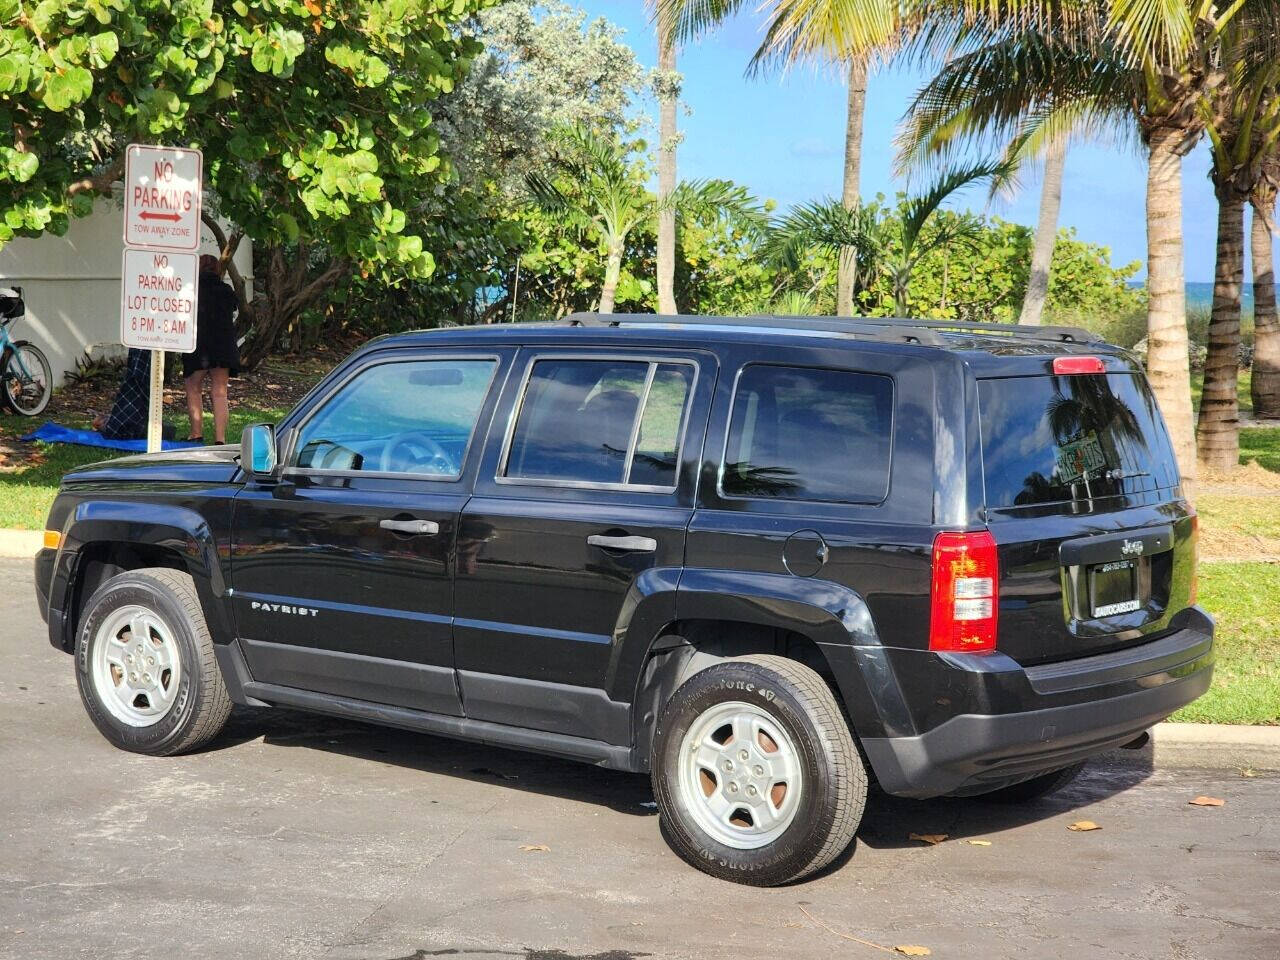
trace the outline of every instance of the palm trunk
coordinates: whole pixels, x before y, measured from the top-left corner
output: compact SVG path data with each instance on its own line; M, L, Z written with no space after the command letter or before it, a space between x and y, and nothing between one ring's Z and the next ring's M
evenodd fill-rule
M1056 241L1066 154L1066 137L1061 135L1049 144L1045 159L1039 217L1033 247L1031 267L1019 323L1029 325L1040 325L1049 285L1052 257Z
M1189 492L1197 476L1190 385L1183 257L1181 174L1181 156L1177 149L1184 138L1180 130L1159 128L1150 134L1146 205L1148 252L1148 375L1170 434L1183 481Z
M661 76L659 90L659 125L658 192L657 279L658 313L672 315L678 312L674 294L675 251L676 245L676 212L669 204L669 199L676 188L677 169L676 158L678 85L675 78L676 62L675 46L671 31L660 29L658 68Z
M1267 187L1254 195L1251 237L1254 295L1255 339L1251 377L1251 393L1254 419L1280 419L1280 320L1277 315L1272 236L1270 225L1275 210L1276 196L1274 189Z
M607 257L605 273L598 312L602 314L610 314L614 311L616 291L620 276L622 257L622 248L620 244L616 248L611 246Z
M849 74L842 198L844 208L851 211L858 206L860 195L860 170L863 124L866 100L867 70L865 60L855 59L850 62ZM841 316L853 316L853 291L856 268L856 252L851 248L842 248L839 256L837 282L837 313Z
M1240 337L1241 300L1244 260L1244 200L1227 189L1220 189L1214 290L1202 395L1196 438L1201 463L1208 469L1223 472L1234 469L1239 459L1239 429L1237 383Z

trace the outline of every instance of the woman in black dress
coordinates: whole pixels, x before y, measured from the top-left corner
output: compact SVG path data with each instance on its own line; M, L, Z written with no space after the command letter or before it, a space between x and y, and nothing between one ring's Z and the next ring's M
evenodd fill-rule
M215 443L224 444L228 419L228 401L227 392L229 376L238 371L238 353L234 323L237 300L232 290L221 278L220 263L217 257L205 254L200 257L196 350L183 357L186 396L191 427L189 440L203 440L203 383L208 372L213 411Z

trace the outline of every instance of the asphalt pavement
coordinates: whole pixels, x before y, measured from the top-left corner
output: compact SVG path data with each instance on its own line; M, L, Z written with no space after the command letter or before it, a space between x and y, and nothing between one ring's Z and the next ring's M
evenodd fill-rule
M402 960L433 957L620 960L644 957L887 957L897 945L927 946L936 958L1180 958L1280 958L1280 776L1227 770L1165 770L1105 759L1058 797L1015 809L972 800L920 802L873 797L856 843L829 871L808 882L771 891L737 886L703 876L672 855L660 837L648 779L535 756L285 711L239 711L213 747L197 755L157 760L116 751L100 737L80 708L71 659L50 647L33 598L29 561L0 563L0 959L131 958ZM1187 803L1200 794L1225 800L1220 808ZM911 833L948 836L936 846L910 838ZM1101 829L1073 832L1068 826L1084 819Z

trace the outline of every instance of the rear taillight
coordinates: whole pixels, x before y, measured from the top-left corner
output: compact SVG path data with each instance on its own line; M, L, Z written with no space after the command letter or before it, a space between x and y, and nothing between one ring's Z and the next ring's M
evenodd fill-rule
M1190 527L1191 533L1189 538L1190 560L1189 596L1188 603L1193 605L1197 602L1198 596L1198 514L1192 513L1190 517Z
M935 537L932 554L931 611L929 647L935 651L964 652L986 652L995 650L998 606L998 562L996 545L990 533L984 530L970 533L944 532Z
M1099 357L1091 356L1061 356L1054 359L1052 363L1053 374L1058 375L1100 374L1106 372L1103 362Z

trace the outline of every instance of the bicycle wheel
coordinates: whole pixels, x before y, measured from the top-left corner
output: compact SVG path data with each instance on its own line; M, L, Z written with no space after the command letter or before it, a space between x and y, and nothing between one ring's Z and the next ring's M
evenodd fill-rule
M50 363L42 352L28 341L16 341L6 353L6 361L0 373L0 385L5 403L16 413L31 417L39 415L46 407L51 399L53 378Z

